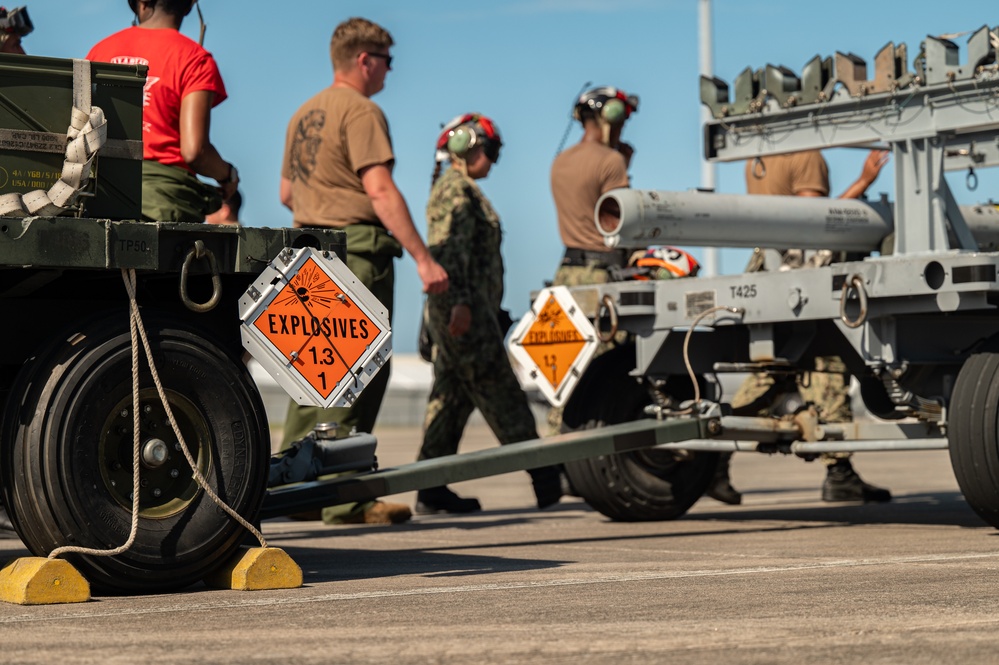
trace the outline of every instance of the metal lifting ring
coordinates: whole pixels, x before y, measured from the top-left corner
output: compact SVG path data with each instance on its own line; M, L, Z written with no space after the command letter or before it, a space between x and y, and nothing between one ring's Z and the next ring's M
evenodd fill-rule
M596 318L594 322L594 327L596 331L597 340L603 343L609 343L613 341L618 331L618 316L612 296L608 294L603 296L601 303L601 307L598 309ZM606 334L601 331L598 324L601 312L606 307L611 324L610 329Z
M848 328L858 328L865 322L868 312L868 301L863 278L858 274L854 274L849 276L843 285L841 293L840 304L840 319ZM860 313L856 319L851 320L846 313L846 304L849 292L852 287L857 292L860 306Z
M973 167L969 167L968 172L966 178L966 185L969 191L976 191L978 184L978 176L974 171Z
M206 248L202 240L196 240L193 247L186 255L183 263L180 277L179 290L180 299L189 310L199 313L204 313L210 311L220 303L222 288L216 259L212 251ZM204 303L198 303L191 300L187 291L188 275L190 266L193 260L199 260L207 258L211 272L213 292L209 300Z
M751 167L751 173L755 179L762 179L766 177L767 171L765 165L760 156L756 156L753 160Z

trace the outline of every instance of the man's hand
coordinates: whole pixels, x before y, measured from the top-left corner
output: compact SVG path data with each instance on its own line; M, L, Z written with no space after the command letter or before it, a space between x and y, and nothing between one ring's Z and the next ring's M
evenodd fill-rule
M470 308L464 304L459 304L452 307L448 330L452 337L459 337L468 332L471 324L471 315Z
M889 150L872 150L868 155L862 169L861 179L869 183L873 183L877 178L890 156Z
M423 292L430 294L438 294L446 292L449 286L449 278L447 273L443 267L438 263L427 253L425 257L422 261L417 261L417 270L423 285Z
M877 178L890 156L890 152L886 150L880 150L876 149L871 151L865 160L861 175L840 197L844 199L852 199L861 198Z

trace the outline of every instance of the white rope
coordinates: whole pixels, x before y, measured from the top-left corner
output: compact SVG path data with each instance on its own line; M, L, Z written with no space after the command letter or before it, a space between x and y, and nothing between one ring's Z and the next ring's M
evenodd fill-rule
M61 177L47 190L35 190L25 194L11 193L0 196L0 216L18 217L33 216L56 216L68 212L77 199L81 190L88 184L92 165L99 149L107 141L107 125L103 111L98 107L91 106L90 91L91 81L89 61L74 59L74 97L70 125L67 131L67 143Z
M74 553L95 556L113 556L128 551L134 543L137 535L139 518L140 458L139 376L139 346L137 337L138 321L137 308L133 297L131 301L130 314L130 323L132 378L133 443L133 475L131 519L131 524L129 536L126 542L117 548L106 550L100 550L75 546L67 546L56 548L48 554L49 559L65 554ZM131 276L134 280L134 269Z
M130 331L132 344L133 394L133 464L132 521L129 539L120 547L110 550L98 550L72 546L59 547L47 555L51 558L67 553L76 553L94 556L111 556L125 552L133 545L137 532L139 516L139 425L139 398L138 337L141 341L156 389L173 430L196 481L213 502L256 537L261 547L266 548L268 544L262 533L221 499L211 488L199 470L176 421L153 360L153 355L140 314L136 298L136 274L134 269L121 269L130 304Z
M127 269L126 289L129 293L130 303L149 366L150 372L162 404L187 461L198 484L214 502L255 536L263 548L268 546L262 533L229 506L212 490L207 481L198 470L197 465L191 454L175 419L170 405L153 360L153 355L139 311L136 299L136 278L134 269Z

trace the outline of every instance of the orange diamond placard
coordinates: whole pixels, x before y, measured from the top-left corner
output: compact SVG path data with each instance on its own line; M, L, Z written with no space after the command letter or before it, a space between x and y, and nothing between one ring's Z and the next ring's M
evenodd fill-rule
M257 318L253 325L292 363L292 367L324 398L328 398L334 388L347 374L381 330L357 305L311 258L302 266L298 272L278 293L265 314Z
M250 311L243 313L244 343L258 361L300 402L334 407L345 393L345 405L352 402L371 376L384 364L391 352L387 344L388 326L384 309L337 258L308 249L282 253L289 265L272 265L241 301ZM305 388L307 399L289 390L289 381L298 388ZM279 273L277 277L270 275L268 271Z
M535 320L521 341L522 346L541 371L541 375L555 390L559 387L567 372L586 342L554 296L550 295Z
M554 406L561 406L568 398L569 393L594 353L597 345L594 331L588 320L581 313L566 287L553 287L543 290L536 299L530 313L521 320L511 337L509 349L514 358L529 370L529 375L539 389Z

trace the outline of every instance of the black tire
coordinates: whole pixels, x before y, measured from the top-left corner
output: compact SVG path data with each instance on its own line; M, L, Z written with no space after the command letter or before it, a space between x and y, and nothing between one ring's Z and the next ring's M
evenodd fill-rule
M680 518L703 495L712 479L718 462L718 453L690 451L680 455L676 451L648 450L604 456L564 464L566 473L573 487L595 510L616 521L658 521ZM634 345L624 345L611 350L594 359L563 411L563 432L587 429L637 420L644 417L644 408L653 401L647 390L628 373L635 365Z
M958 374L950 400L948 424L949 451L954 474L966 501L983 520L994 527L999 528L999 352L976 353L966 361Z
M81 326L29 361L21 370L4 413L1 479L14 526L29 550L42 557L58 546L73 545L98 549L116 548L127 540L131 522L132 458L131 348L125 313ZM183 588L222 566L241 544L246 532L198 487L170 426L140 350L141 443L161 439L169 456L163 463L143 464L139 528L135 543L127 552L113 557L67 555L96 589L111 592L155 592ZM146 316L146 324L160 376L188 447L213 490L243 517L254 522L264 497L269 461L269 433L259 393L244 366L198 332Z

